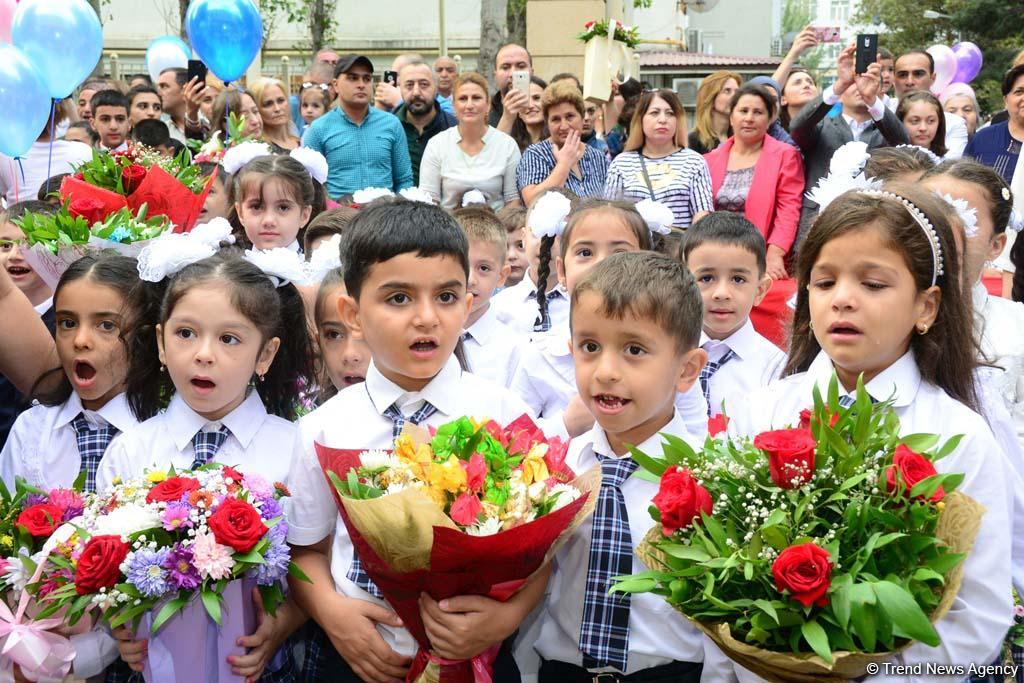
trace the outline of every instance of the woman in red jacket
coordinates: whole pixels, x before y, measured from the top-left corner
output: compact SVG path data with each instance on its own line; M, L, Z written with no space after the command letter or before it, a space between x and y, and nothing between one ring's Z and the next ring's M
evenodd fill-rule
M726 142L704 156L710 172L716 209L741 213L759 229L767 241L767 273L774 279L787 279L785 261L796 238L804 187L804 171L800 152L794 147L768 136L767 131L776 113L776 98L762 86L747 84L738 89L730 103L730 124L733 134Z

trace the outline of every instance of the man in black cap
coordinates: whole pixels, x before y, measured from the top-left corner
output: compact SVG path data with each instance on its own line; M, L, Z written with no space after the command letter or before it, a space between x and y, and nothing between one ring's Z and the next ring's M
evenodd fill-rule
M305 132L304 145L323 154L328 162L329 170L326 186L329 197L338 198L368 187L384 187L396 192L412 185L412 169L404 130L396 116L371 107L373 96L373 65L366 56L350 54L341 57L335 68L334 88L338 96L338 106L314 121Z

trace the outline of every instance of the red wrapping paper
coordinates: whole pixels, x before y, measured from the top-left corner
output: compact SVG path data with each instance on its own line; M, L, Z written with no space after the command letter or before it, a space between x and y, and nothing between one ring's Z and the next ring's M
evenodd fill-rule
M420 647L406 681L415 681L430 663L439 664L441 683L480 683L482 670L489 671L497 652L497 647L479 657L459 663L440 662L429 654L430 646L420 614L418 599L422 592L437 600L463 595L482 595L505 602L522 587L533 573L542 568L551 549L588 503L591 495L586 491L569 505L524 525L489 536L473 536L454 529L438 526L433 527L434 534L428 569L406 572L396 571L380 556L351 522L341 498L328 478L328 483L361 563ZM344 481L349 470L359 465L362 450L332 449L316 442L315 447L324 474L331 470Z

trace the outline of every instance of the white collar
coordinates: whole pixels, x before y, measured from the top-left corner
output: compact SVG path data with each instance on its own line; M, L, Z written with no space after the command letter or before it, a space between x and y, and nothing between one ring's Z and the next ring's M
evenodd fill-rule
M913 351L908 350L904 355L866 384L865 388L872 397L879 401L892 399L894 407L904 407L910 405L916 397L922 383L922 378ZM808 369L807 374L825 397L834 371L833 363L824 351L820 351ZM855 392L849 394L854 397ZM810 395L806 398L810 401Z
M441 412L447 415L454 415L458 409L459 381L462 375L462 370L456 357L452 354L438 373L428 383L420 392L409 392L385 377L375 366L375 362L371 360L363 386L376 412L382 416L389 407L404 397L410 400L414 398L428 401ZM345 390L359 390L356 386Z
M59 428L71 423L80 414L84 415L86 420L97 426L103 426L103 424L110 424L122 432L137 424L137 420L130 408L123 392L116 395L97 411L88 410L83 407L80 397L73 390L67 401L60 407L55 426Z
M242 403L219 421L224 426L228 428L243 448L249 448L267 413L257 390L251 389ZM206 425L211 422L194 411L179 394L175 394L164 414L176 448L180 451L190 444L194 436Z
M666 433L686 440L691 436L687 430L685 423L678 411L674 410L671 420L660 430L640 444L635 447L647 455L660 456L662 452L662 444L664 440L661 434ZM615 455L609 442L605 431L599 424L595 423L594 427L584 435L578 438L588 441L595 456L599 454L606 457L619 458L629 457L628 455L620 456Z
M758 334L751 321L748 317L742 326L731 335L723 340L712 340L702 329L700 341L701 347L710 342L713 346L724 345L742 360L754 357L758 344Z
M41 316L47 312L51 308L53 304L53 298L52 296L47 299L34 307L34 311Z
M498 320L496 311L489 301L486 311L475 323L465 330L471 337L481 345L485 345L493 343L509 332L508 328Z

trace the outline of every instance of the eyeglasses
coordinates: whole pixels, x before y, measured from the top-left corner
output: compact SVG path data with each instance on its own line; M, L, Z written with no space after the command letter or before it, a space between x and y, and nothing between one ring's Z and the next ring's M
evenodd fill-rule
M302 89L305 90L311 88L318 88L325 92L329 90L329 85L324 83L304 82L302 84Z

